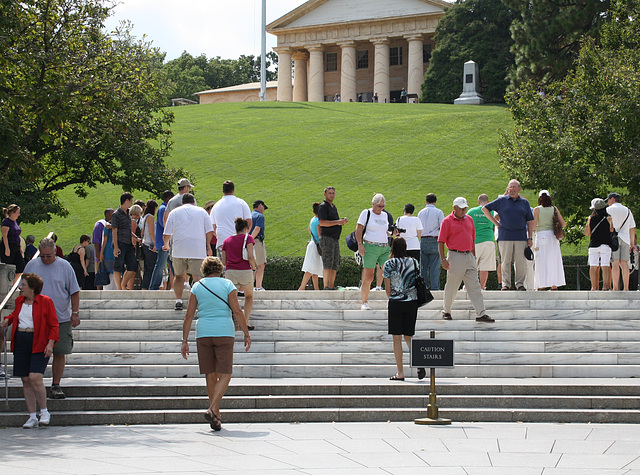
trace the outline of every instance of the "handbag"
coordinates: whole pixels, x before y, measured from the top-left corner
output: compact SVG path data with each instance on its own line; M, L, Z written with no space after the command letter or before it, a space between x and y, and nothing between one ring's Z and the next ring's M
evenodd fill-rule
M559 240L561 240L565 238L565 233L557 215L557 209L558 208L554 207L554 213L552 218L553 224L553 230L555 237Z
M248 234L245 234L245 236L242 251L242 259L248 261L249 259L248 251L247 246ZM253 257L255 260L255 247L253 250Z
M322 256L322 250L320 245L313 234L311 234L312 238L314 242L319 256Z
M354 230L353 232L349 234L346 238L346 243L348 248L352 251L357 252L358 250L358 243L356 237L356 233ZM365 234L367 225L370 217L370 210L367 210L367 216L365 224L362 233L363 239Z
M613 253L619 249L619 240L618 233L617 231L613 231L612 233L611 231L611 249ZM622 229L626 223L628 219L630 214L630 209L627 216L623 222L619 229Z
M110 281L109 274L104 263L102 260L99 264L98 270L95 275L94 284L97 286L102 286L109 285Z
M419 308L430 302L434 300L433 296L429 289L427 289L425 281L423 277L419 274L415 259L412 258L414 266L416 277L415 282L415 286L417 294L417 304Z

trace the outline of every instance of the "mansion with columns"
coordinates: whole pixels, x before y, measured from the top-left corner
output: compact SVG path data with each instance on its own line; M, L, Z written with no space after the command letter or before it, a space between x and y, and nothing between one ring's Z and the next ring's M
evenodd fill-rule
M267 31L277 37L278 71L277 101L315 102L332 101L338 93L342 102L371 101L375 93L379 102L399 102L402 88L409 94L419 94L434 43L435 27L450 3L440 0L310 0L267 26Z

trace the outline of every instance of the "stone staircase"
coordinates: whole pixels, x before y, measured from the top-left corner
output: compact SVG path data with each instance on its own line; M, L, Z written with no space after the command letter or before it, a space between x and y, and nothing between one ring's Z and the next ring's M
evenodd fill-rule
M453 309L453 321L441 321L441 292L435 292L436 300L419 311L416 338L428 338L430 330L435 330L437 338L455 340L455 367L437 369L439 403L442 415L457 420L583 421L639 422L638 386L633 378L640 374L640 292L485 292L487 312L496 319L496 324L476 324L473 309L461 290ZM386 294L372 291L369 311L361 311L358 291L314 292L268 291L258 293L252 318L252 349L245 353L238 338L234 360L234 378L225 401L225 421L290 421L407 420L425 416L429 388L428 381L388 382L395 369L390 338L386 330ZM173 310L173 292L140 292L90 291L81 293L81 326L74 330L74 354L69 356L63 384L69 397L63 401L49 401L59 424L200 422L207 395L198 368L192 334L191 357L186 362L179 354L183 313ZM0 413L0 426L22 423L24 409L19 380L11 379L9 407ZM415 368L405 374L415 378Z

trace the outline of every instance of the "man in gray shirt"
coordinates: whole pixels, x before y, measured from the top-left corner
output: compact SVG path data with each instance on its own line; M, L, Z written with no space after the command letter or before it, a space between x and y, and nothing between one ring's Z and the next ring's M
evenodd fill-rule
M421 233L420 252L420 273L428 287L432 290L439 290L440 284L441 263L438 248L438 238L441 224L444 218L444 213L439 209L434 206L437 201L437 196L433 193L426 194L426 206L417 214L420 220L423 228Z
M32 259L26 266L24 272L38 274L42 279L43 283L42 294L52 299L55 307L59 325L59 340L54 347L52 368L53 376L49 397L55 399L64 399L65 395L59 386L64 372L66 361L66 355L72 353L73 343L72 328L80 325L79 308L79 288L74 270L68 261L56 257L56 243L50 238L43 238L39 245L40 254L39 259Z

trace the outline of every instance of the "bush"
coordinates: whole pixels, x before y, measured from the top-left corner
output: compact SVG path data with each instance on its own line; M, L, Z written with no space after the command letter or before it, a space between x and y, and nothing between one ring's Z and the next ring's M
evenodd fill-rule
M270 290L294 290L298 289L303 276L301 269L304 257L300 256L294 256L280 257L276 256L268 259L265 271L263 286ZM589 269L586 256L564 256L563 261L565 270L566 286L561 290L590 290ZM336 285L346 287L359 287L361 278L361 268L351 256L342 256L336 279ZM497 276L495 272L490 272L487 284L487 289L496 290L500 288L497 281ZM443 289L446 282L446 272L441 272L441 289Z

